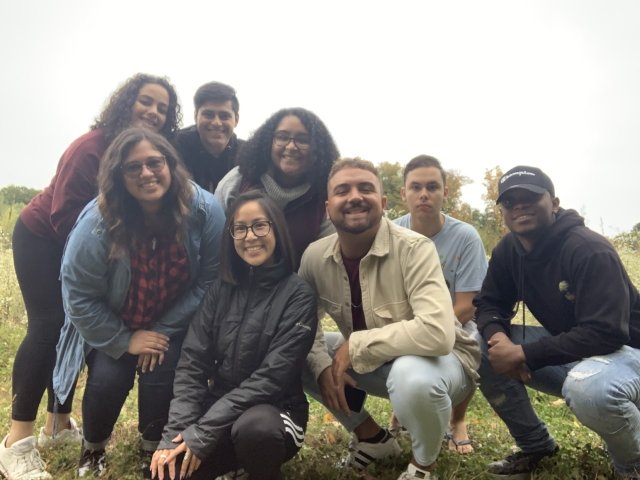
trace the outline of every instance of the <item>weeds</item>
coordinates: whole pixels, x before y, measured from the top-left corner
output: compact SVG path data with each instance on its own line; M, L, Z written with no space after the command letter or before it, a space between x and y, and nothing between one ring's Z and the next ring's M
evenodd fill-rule
M535 409L544 420L561 447L560 453L553 458L545 460L533 478L537 480L563 479L574 480L605 480L614 478L608 457L598 436L578 423L562 400L532 390L531 396ZM438 463L438 475L441 480L466 479L486 479L485 465L494 460L502 458L515 448L511 436L481 394L476 393L467 414L470 435L474 441L475 453L463 456L448 451L445 442ZM284 467L285 476L290 479L333 480L362 478L351 472L338 469L336 465L347 450L349 435L317 402L311 401L310 418L305 445L297 456ZM10 423L11 375L14 354L24 334L24 310L13 270L10 250L0 248L0 356L6 360L0 365L0 433L3 437ZM125 480L141 478L138 469L137 397L134 389L123 409L107 451L109 464L106 480ZM74 479L80 447L48 448L42 454L54 478L60 480ZM403 457L371 467L370 474L380 480L395 480L410 458L410 440L402 437ZM369 396L367 408L380 425L387 425L390 413L388 401ZM635 285L640 285L640 261L634 252L621 249L621 256ZM84 382L81 376L74 400L74 416L80 416ZM43 425L45 411L43 403L36 425Z

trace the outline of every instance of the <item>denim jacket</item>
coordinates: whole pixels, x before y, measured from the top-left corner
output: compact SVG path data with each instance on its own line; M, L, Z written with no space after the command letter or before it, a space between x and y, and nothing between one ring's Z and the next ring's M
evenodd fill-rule
M97 201L93 199L83 210L67 240L61 268L62 295L66 317L57 347L57 358L53 376L54 390L60 403L64 403L83 364L85 356L92 349L97 349L116 359L126 353L133 333L123 322L118 314L126 298L130 282L130 260L128 254L116 259L109 259L110 240L97 205ZM190 265L189 286L164 315L156 321L151 329L170 337L186 332L189 323L208 287L217 276L219 249L225 218L223 210L210 193L192 183L193 191L190 212L186 221L186 233L184 242Z

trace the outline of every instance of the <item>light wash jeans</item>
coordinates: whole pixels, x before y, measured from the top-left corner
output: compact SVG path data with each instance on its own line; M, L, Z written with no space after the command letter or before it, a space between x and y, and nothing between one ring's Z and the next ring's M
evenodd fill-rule
M615 468L622 474L640 470L640 350L625 346L612 354L591 357L578 362L557 366L548 366L532 372L532 379L527 386L564 399L579 421L602 437L611 456ZM533 409L523 383L495 373L489 364L486 341L481 340L482 354L480 389L495 411L506 424L519 447L525 452L549 450L555 447L555 442ZM551 335L543 328L527 326L525 330L525 344ZM523 344L523 326L511 325L511 338L514 343Z
M401 424L406 427L412 437L412 449L415 460L422 465L429 465L437 459L450 418L452 407L463 401L475 388L474 382L467 377L460 362L454 354L439 357L401 356L369 373L362 375L350 369L346 372L355 379L358 387L377 397L389 398L394 411ZM370 415L365 409L359 413L353 413L348 416L340 412L330 411L350 433ZM318 385L308 367L303 376L304 390L317 400L321 401ZM324 332L329 354L333 359L335 352L344 341L342 334L335 332Z

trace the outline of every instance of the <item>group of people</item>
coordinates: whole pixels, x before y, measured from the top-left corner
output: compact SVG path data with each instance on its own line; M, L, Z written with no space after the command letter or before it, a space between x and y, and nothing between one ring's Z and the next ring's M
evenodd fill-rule
M539 461L556 453L558 446L531 406L525 386L563 397L579 421L602 436L620 478L640 478L640 297L611 244L587 228L577 212L560 208L551 179L536 167L516 166L500 178L498 201L509 231L487 259L479 235L472 226L441 213L447 195L446 172L436 158L422 154L406 164L401 195L410 213L392 222L385 217L386 197L375 165L359 158L341 158L330 133L318 116L302 108L285 108L273 114L245 142L235 137L240 105L233 87L214 81L201 86L194 95L195 124L180 131L181 115L175 88L164 78L138 73L115 91L88 133L75 140L63 154L51 184L25 207L16 223L13 239L14 263L28 316L28 331L14 359L11 429L0 444L0 473L10 480L50 480L37 448L64 442L81 443L78 477L99 477L107 472L106 447L137 374L141 478L221 478L279 479L282 467L302 446L309 414L305 392L322 402L353 435L342 466L361 470L379 459L402 454L396 436L404 430L411 436L412 458L398 480L433 479L443 439L459 454L474 451L465 422L466 409L479 383L482 393L508 427L520 450L487 466L497 478L512 478L533 472ZM389 399L394 412L390 428L381 427L363 407L350 403L353 390ZM70 415L75 385L83 365L89 369L82 401L82 430ZM36 439L34 422L45 389L48 397L46 422ZM337 326L337 332L324 332L319 321L327 315ZM525 325L525 305L542 326ZM521 302L522 325L512 324Z

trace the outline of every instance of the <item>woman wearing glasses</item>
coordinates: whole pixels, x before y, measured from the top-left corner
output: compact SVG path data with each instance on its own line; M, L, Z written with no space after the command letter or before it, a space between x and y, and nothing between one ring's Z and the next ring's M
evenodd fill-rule
M327 128L315 114L302 108L290 108L277 111L256 131L239 152L238 165L223 178L216 189L215 196L224 208L228 209L238 194L253 189L260 189L283 210L293 243L296 269L305 248L313 241L335 231L325 212L326 186L329 169L340 154Z
M294 256L284 217L274 203L257 190L240 195L229 211L222 242L219 278L207 293L189 329L176 372L173 401L161 443L152 460L152 477L161 479L178 478L208 479L242 469L254 480L279 480L281 465L294 456L302 444L308 416L308 404L302 389L300 370L313 342L317 324L315 296L310 287L294 273Z
M224 213L213 196L189 181L174 149L163 136L141 128L130 128L117 136L102 158L98 179L99 197L84 209L69 237L62 262L61 277L66 317L58 348L58 356L54 373L54 389L59 400L64 403L84 360L88 366L88 377L82 404L84 436L82 454L78 473L80 477L100 475L105 467L105 448L121 409L138 373L139 430L142 435L142 453L147 452L145 471L148 477L151 454L155 450L167 417L175 368L184 334L207 288L217 274L220 237L224 222Z
M15 356L12 381L13 398L11 427L9 432L0 445L0 472L8 478L51 479L35 447L34 425L39 405L46 389L48 394L46 423L36 441L40 447L63 441L80 441L81 433L71 416L72 394L64 405L54 405L54 397L51 387L51 375L55 361L55 349L64 317L59 278L62 251L65 241L81 210L97 193L96 181L100 160L108 145L122 130L132 125L142 126L168 137L172 136L179 127L181 116L175 89L165 78L144 74L137 74L129 79L113 94L89 131L74 141L63 154L51 183L22 210L13 232L13 251L16 273L26 308L28 321L27 333Z

